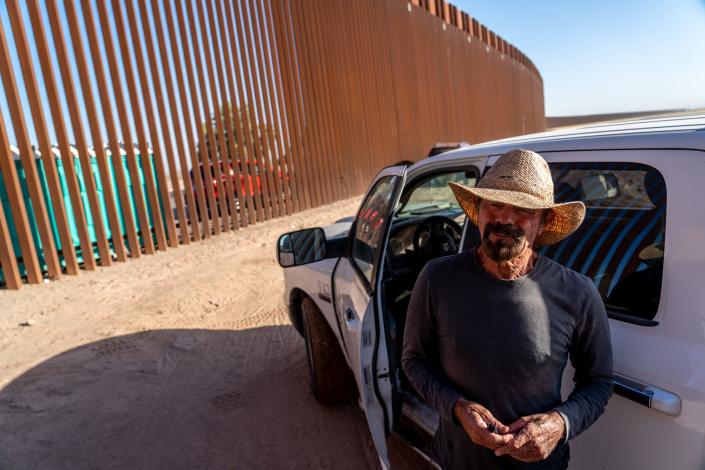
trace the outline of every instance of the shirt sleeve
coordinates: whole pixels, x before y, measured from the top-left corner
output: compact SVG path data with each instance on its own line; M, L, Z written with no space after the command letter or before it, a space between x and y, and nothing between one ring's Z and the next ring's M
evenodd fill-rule
M428 403L439 413L440 417L452 423L456 423L453 410L455 404L462 396L448 380L442 372L438 355L436 312L433 299L429 276L429 266L433 263L427 263L417 280L412 293L408 309L403 341L402 367L410 382L421 396Z
M566 401L556 408L566 422L567 440L576 437L594 423L603 412L612 392L614 380L612 350L607 315L601 297L592 283L588 282L588 293L583 302L582 318L577 325L573 335L570 353L570 360L575 370L574 381L576 386Z

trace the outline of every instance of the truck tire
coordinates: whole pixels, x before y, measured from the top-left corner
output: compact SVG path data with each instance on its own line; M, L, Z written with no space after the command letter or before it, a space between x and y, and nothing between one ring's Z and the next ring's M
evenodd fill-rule
M345 360L336 336L311 298L305 298L302 302L302 324L310 376L309 387L317 401L325 405L329 405L347 402L356 396L357 390L353 376Z

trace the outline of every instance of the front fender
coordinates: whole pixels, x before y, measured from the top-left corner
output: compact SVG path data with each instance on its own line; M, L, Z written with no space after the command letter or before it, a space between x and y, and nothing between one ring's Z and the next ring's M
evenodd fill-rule
M333 307L331 283L332 272L339 258L329 258L310 264L285 268L284 273L285 288L284 299L292 326L302 335L301 310L301 303L305 297L311 298L321 312L340 343L341 340Z

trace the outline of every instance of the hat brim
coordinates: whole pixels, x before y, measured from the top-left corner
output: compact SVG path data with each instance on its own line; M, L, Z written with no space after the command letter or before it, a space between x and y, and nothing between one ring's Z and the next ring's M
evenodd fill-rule
M554 214L553 219L545 225L544 229L534 242L540 245L552 244L564 239L576 230L581 224L585 216L585 205L580 201L552 204L547 204L543 201L529 194L522 192L484 188L469 187L456 183L448 183L459 203L468 217L477 226L477 204L479 199L483 199L528 209L550 209Z

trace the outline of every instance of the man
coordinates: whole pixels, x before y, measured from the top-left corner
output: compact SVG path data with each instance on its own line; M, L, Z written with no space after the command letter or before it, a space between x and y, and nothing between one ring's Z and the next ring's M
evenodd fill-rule
M483 469L564 469L569 461L568 441L586 429L601 415L612 391L613 374L608 322L602 300L591 280L540 255L535 247L560 241L579 227L586 211L582 202L554 203L552 178L546 161L535 152L519 149L504 154L473 189L451 182L452 190L470 220L480 228L481 244L476 249L428 262L418 277L410 302L404 336L402 362L405 373L418 392L441 416L433 447L443 468ZM576 371L574 390L564 403L560 395L562 373L569 357Z

